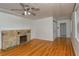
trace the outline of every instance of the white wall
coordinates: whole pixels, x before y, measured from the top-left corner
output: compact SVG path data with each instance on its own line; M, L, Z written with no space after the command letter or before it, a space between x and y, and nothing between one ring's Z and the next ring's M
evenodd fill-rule
M55 18L53 20L53 39L55 40L57 37L57 22Z
M70 37L71 35L71 29L70 31L71 27L71 26L70 22L71 23L70 19L59 19L58 21L57 19L58 28L57 32L58 30L58 37L60 37L60 23L66 23L66 33L67 37Z
M0 50L2 47L2 40L1 37L2 39L1 35L1 31L0 33Z
M53 41L53 17L49 17L41 19L40 19L33 21L31 28L32 30L32 38L36 38L46 40Z
M23 29L29 29L30 27L29 28L30 23L29 25L30 21L31 20L17 16L5 13L1 12L0 13L0 31L3 30L10 30ZM0 49L1 47L1 39L0 40ZM1 31L0 34L1 35ZM0 37L1 38L1 36Z
M36 37L36 20L31 20L30 24L31 32L31 39L37 38Z
M72 42L74 49L76 55L79 56L79 32L76 30L78 29L77 25L79 21L79 7L78 10L74 12L73 11L72 20Z
M0 29L16 29L21 28L19 29L24 28L29 28L29 21L31 20L27 19L17 16L15 16L13 15L0 12Z

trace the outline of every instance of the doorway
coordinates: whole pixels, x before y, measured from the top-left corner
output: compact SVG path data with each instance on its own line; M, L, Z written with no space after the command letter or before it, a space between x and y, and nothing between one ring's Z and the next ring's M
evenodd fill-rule
M66 23L60 23L60 37L66 37Z

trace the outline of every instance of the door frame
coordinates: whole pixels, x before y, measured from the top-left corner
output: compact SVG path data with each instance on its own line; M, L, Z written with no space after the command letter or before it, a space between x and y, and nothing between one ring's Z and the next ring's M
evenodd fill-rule
M60 21L59 23L58 21L57 27L58 27L57 31L58 33L58 37L61 37L60 32L60 23L66 23L66 38L67 36L67 27L68 29L67 25L68 27L67 22Z
M60 37L67 37L67 34L66 33L67 33L66 27L67 28L67 24L66 23L60 23ZM64 29L64 31L63 30L64 34L61 33L61 30L62 28L61 28L61 25L65 25L65 27L63 28ZM65 28L65 29L64 28Z

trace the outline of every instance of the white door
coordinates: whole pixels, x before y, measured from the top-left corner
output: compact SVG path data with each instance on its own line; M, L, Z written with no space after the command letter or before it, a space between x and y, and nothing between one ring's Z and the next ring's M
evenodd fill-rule
M60 37L66 37L66 23L60 23Z

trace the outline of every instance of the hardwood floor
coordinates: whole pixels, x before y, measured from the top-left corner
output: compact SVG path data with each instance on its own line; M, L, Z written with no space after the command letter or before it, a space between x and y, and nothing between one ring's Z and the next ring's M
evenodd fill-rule
M28 43L24 45L18 46L12 49L5 51L1 51L0 54L2 56L75 56L73 49L72 44L70 40L71 39L62 38L58 38L52 42L48 41L40 40L37 39L36 41L36 39L31 41L31 42Z

